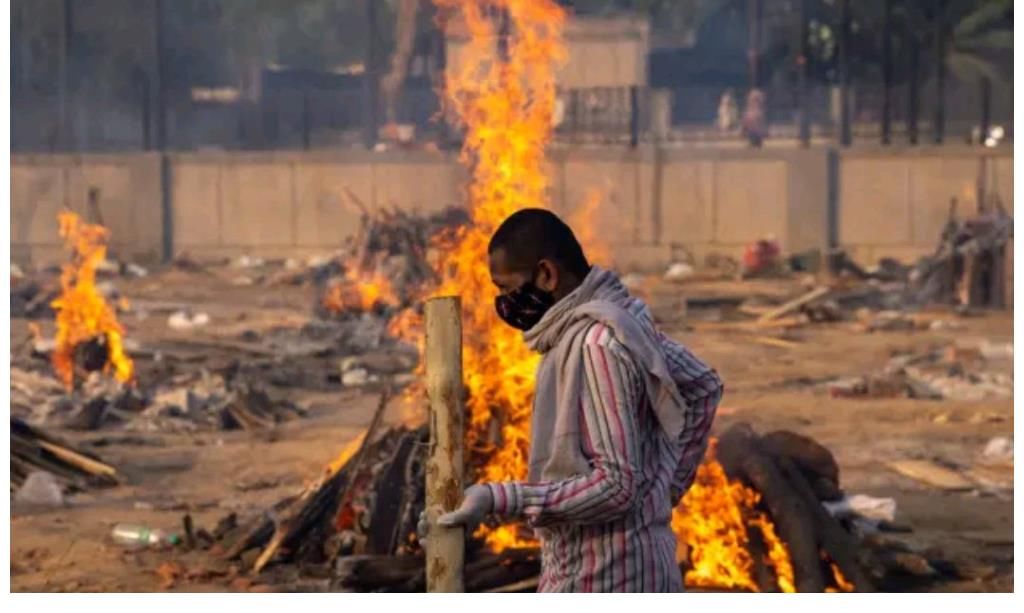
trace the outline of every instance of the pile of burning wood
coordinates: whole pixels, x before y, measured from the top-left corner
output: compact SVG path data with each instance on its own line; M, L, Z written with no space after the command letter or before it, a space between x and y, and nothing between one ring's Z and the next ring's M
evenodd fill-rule
M223 518L204 545L210 554L238 566L240 572L263 573L268 580L296 581L298 577L319 577L334 590L361 591L421 591L425 589L425 562L416 532L417 519L424 505L424 470L429 432L425 426L380 428L380 410L366 433L345 451L316 481L257 516L240 522L235 513ZM866 535L864 525L872 525L872 531L905 530L895 524L859 521L855 513L833 518L822 502L843 500L837 464L827 449L807 437L781 430L761 437L743 423L723 432L704 464L723 468L730 481L756 492L756 511L769 519L768 531L785 546L781 563L757 523L749 522L746 534L717 535L725 542L741 543L751 583L746 589L765 591L871 591L917 575L915 568L929 565L929 561L875 534ZM480 538L466 538L465 584L467 591L531 591L536 588L540 565L537 547L520 547L491 551ZM686 543L689 553L679 565L692 589L738 589L704 572L699 576L692 574L703 543ZM710 513L713 505L694 504L691 513Z
M357 317L365 313L389 314L412 306L425 287L437 281L437 271L430 263L430 253L437 240L455 233L469 221L467 209L452 206L432 215L421 215L400 210L396 207L375 209L372 213L350 192L347 199L361 212L361 222L357 233L349 239L346 247L331 258L299 271L285 272L270 279L271 283L303 284L312 283L318 290L314 310L319 317L330 320Z

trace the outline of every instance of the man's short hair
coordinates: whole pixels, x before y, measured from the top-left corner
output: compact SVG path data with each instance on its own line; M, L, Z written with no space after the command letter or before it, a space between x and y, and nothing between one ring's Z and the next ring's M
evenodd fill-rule
M590 268L582 248L571 229L556 215L548 210L536 208L526 208L518 211L509 216L498 228L493 235L488 246L489 255L500 248L505 254L509 265L513 270L525 272L532 270L541 259L552 260L571 273L582 277L586 275Z

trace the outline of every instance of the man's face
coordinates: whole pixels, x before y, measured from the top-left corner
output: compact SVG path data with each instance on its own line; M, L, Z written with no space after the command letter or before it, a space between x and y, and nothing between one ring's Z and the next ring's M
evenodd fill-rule
M533 270L526 271L514 269L511 265L504 249L497 249L488 254L490 274L492 281L499 291L504 294L517 289L528 282L533 281L539 289L548 292L555 293L558 285L558 270L550 260L541 260Z
M498 289L500 293L505 294L510 292L518 288L530 280L530 275L526 272L513 270L509 265L505 250L501 249L497 249L488 255L489 263L489 269L492 282Z

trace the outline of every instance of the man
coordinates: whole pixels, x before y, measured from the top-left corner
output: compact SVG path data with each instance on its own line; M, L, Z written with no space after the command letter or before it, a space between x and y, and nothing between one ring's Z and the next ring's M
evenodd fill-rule
M495 307L503 321L523 331L527 344L543 355L537 374L533 409L528 480L472 485L459 508L438 518L440 526L474 525L489 513L507 520L524 520L534 528L542 546L542 573L539 592L680 592L684 586L675 558L676 540L670 528L671 511L691 484L706 447L708 431L723 389L717 374L682 347L657 331L646 305L631 296L613 273L589 264L571 229L550 211L526 208L510 216L493 235L488 248L491 277L500 292Z

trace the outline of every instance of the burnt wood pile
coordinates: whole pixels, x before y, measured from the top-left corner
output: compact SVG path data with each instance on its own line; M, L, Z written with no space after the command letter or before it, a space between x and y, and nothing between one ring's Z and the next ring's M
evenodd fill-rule
M372 213L350 193L348 200L361 211L361 223L356 235L349 240L345 248L327 263L293 277L290 282L312 280L318 290L315 311L318 316L329 319L367 311L358 299L330 300L329 296L333 291L345 298L356 296L370 283L386 283L388 292L368 307L374 313L411 307L423 287L438 283L437 272L430 262L430 251L437 241L452 235L470 220L464 208L450 207L431 215L412 214L395 207L375 209Z

